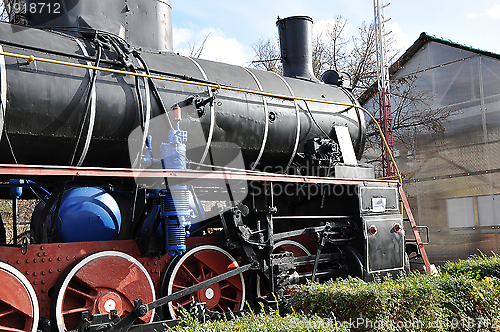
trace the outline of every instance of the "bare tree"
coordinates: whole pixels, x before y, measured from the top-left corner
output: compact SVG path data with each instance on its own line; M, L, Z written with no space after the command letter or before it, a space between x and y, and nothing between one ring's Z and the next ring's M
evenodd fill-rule
M315 36L313 40L313 68L314 74L318 77L326 71L332 69L339 72L344 70L345 67L348 60L348 53L347 49L349 40L345 38L345 30L347 21L343 20L341 16L335 18L333 26L329 24L324 31L319 31Z
M197 49L195 43L192 45L188 44L190 47L189 57L196 58L200 58L205 46L205 44L211 33L208 33L199 47Z
M7 22L9 21L9 14L5 5L4 1L0 1L0 21Z
M15 24L24 25L28 24L26 12L26 0L0 0L3 6L0 20L9 22Z
M417 86L419 78L417 75L413 74L391 80L391 99L392 119L393 135L395 140L410 150L413 143L412 139L414 132L425 133L432 135L436 138L443 139L445 134L445 123L451 116L460 110L449 107L433 107L433 96L431 96ZM373 122L369 120L367 134L367 147L380 147L380 140L378 130ZM379 110L378 99L374 98L373 116L377 119L379 118Z
M345 72L350 75L353 94L358 98L367 90L375 91L377 79L376 68L376 39L374 25L363 23L355 36L346 37L346 21L339 16L334 20L334 24L328 26L322 31L316 31L313 40L313 68L315 76L319 79L326 70L332 69L338 72ZM427 132L438 137L443 137L445 130L444 122L456 111L446 107L440 108L433 107L432 102L433 98L416 86L418 78L415 74L391 81L393 129L394 139L407 147L411 145L409 133L413 131L422 132ZM261 41L254 47L255 59L252 63L254 67L275 72L281 74L279 41ZM376 148L380 147L380 136L374 123L370 119L368 123L367 138L367 146ZM396 41L389 34L387 42L389 61L393 62L399 54L394 46ZM375 96L375 104L372 111L375 118L379 118L377 101Z
M282 74L281 53L280 55L279 40L273 41L269 39L265 41L261 39L253 48L256 55L254 61L252 61L251 66L258 69L274 72L278 74Z
M354 94L359 97L364 90L376 81L376 39L375 30L373 24L369 25L363 23L359 30L359 36L355 36L352 38L353 48L347 61L345 71L350 74Z

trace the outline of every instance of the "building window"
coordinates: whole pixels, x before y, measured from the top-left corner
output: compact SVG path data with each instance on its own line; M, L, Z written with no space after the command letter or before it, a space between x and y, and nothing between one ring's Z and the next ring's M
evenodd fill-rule
M474 227L475 223L474 204L473 197L467 197L463 198L454 198L446 200L448 223L448 228L465 227Z
M473 197L455 198L447 199L446 201L448 221L448 228L484 226L495 226L500 224L500 194L496 195L490 195Z
M489 195L487 196L481 196L477 197L478 212L479 226L490 226L497 225L500 218L500 195Z

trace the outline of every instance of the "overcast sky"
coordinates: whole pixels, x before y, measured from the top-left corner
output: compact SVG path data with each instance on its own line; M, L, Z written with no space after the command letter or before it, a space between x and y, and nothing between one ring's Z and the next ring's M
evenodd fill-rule
M306 15L313 18L316 29L325 25L339 15L348 22L347 31L348 36L352 36L363 22L369 23L373 21L373 0L244 0L171 0L172 7L174 50L184 55L188 55L190 46L199 47L208 35L201 58L247 66L252 59L254 54L252 47L260 40L273 39L277 36L276 20L278 16L282 18L295 15ZM500 0L416 0L384 0L390 4L385 10L385 16L391 20L386 23L386 30L392 31L397 40L397 45L403 52L417 39L421 32L426 32L437 37L495 53L500 53Z

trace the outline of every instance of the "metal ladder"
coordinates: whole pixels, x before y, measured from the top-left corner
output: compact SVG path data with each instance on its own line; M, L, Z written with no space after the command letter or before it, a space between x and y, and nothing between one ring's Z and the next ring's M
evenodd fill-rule
M403 189L402 185L399 185L399 189L400 197L407 215L414 234L417 246L424 263L426 271L429 275L431 272L431 265L425 250L423 242L421 238L418 230L420 226L417 226L409 205L408 201Z

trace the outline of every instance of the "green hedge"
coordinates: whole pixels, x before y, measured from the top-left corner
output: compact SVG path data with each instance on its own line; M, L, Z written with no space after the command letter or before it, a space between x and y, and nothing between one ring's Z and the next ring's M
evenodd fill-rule
M334 321L329 319L322 319L316 316L313 317L294 314L283 317L277 314L272 315L262 314L255 315L249 314L235 320L227 321L215 321L202 324L188 317L182 320L184 326L178 326L174 328L167 329L167 331L184 332L199 332L203 331L230 332L277 332L300 331L323 332L347 332L350 330L341 326Z
M295 293L293 304L296 311L305 315L315 314L325 318L335 317L354 331L500 331L500 280L497 276L500 269L500 259L496 254L491 257L478 256L456 263L449 263L435 276L413 274L395 279L387 279L377 282L367 283L357 279L350 279L331 281L323 284L311 283L294 287Z
M489 257L481 253L480 255L473 255L468 259L464 260L460 260L457 262L447 262L443 268L443 272L453 276L460 275L465 275L471 278L478 278L493 277L500 278L500 257L498 254L494 253Z
M328 282L321 284L311 282L305 285L293 286L294 295L293 302L294 314L282 317L277 314L250 314L232 321L200 324L189 318L183 320L184 326L169 330L183 332L212 331L270 332L275 331L410 331L500 331L500 257L494 253L491 257L480 255L454 263L448 263L434 276L415 274L394 279L389 278L369 283L353 278Z
M423 331L423 324L442 321L445 317L442 309L439 304L444 296L432 278L427 278L416 275L395 280L387 279L380 282L367 283L358 279L347 279L327 282L323 284L311 283L294 287L296 293L294 297L293 306L297 312L307 315L316 314L323 318L334 317L344 325L354 330L365 331L390 331L399 329L410 331Z

